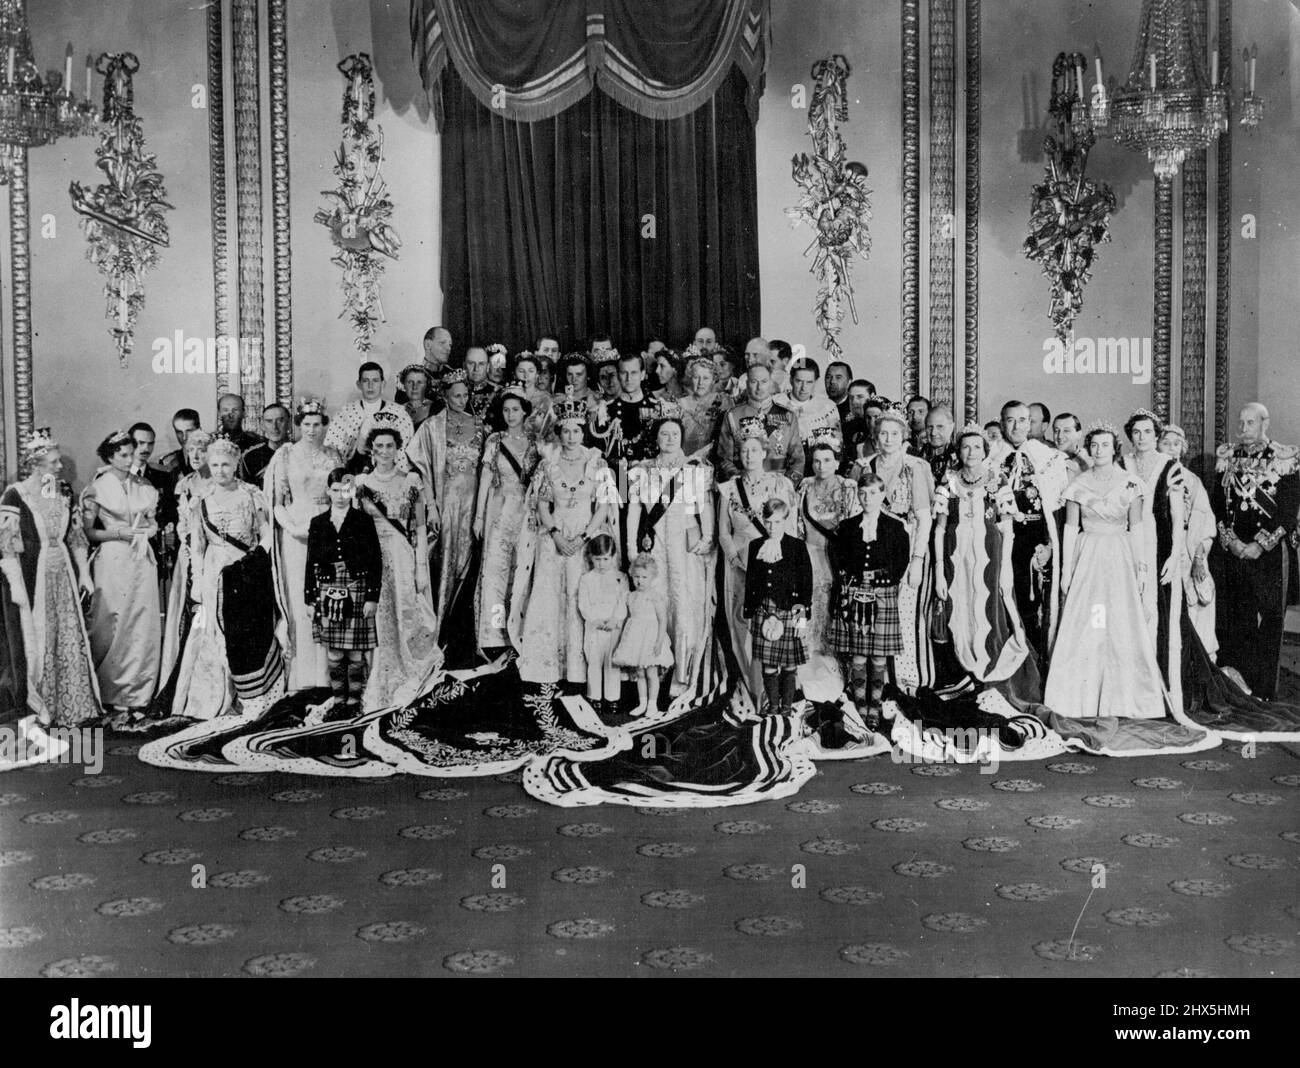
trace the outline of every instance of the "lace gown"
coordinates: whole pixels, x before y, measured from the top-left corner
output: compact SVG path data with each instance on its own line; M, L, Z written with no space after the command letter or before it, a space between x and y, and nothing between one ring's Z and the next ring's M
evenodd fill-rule
M103 704L139 710L149 705L159 681L161 629L157 562L147 541L139 552L130 541L117 540L99 543L90 559L96 588L92 601L89 634ZM83 506L92 500L97 506L98 524L112 534L143 528L155 520L159 497L157 489L136 475L124 481L110 470L100 474L82 495Z
M415 511L422 494L422 483L418 473L396 471L387 480L374 472L358 477L357 484L371 492L385 515L373 517L384 564L376 620L378 644L371 656L371 666L363 699L363 712L407 704L426 690L443 659L437 640L438 623L429 593L420 594L416 587Z
M812 567L813 587L811 610L805 640L810 659L797 670L798 681L805 697L813 701L836 701L844 691L845 684L836 656L825 647L824 637L834 577L827 550L827 532L833 534L843 520L861 512L856 485L847 478L833 475L824 486L812 478L805 478L799 488L797 506L798 536L805 541Z
M169 590L163 637L160 678L164 683L157 696L154 711L161 715L171 714L172 700L168 685L174 690L182 650L192 624L193 592L191 586L192 574L190 550L191 519L194 514L193 503L211 491L212 481L193 471L180 479L175 492L177 507L176 517L177 553Z
M534 683L585 682L587 674L583 649L584 629L578 606L578 584L586 566L582 550L566 557L559 552L552 534L542 529L539 508L543 501L553 505L550 523L568 537L580 536L590 523L596 510L606 504L618 504L618 491L607 464L596 449L585 449L582 466L561 464L558 452L537 469L530 490L512 594L509 624L511 642L519 652L518 670L521 680ZM611 525L605 530L617 539L617 530Z
M326 483L330 470L341 465L341 457L332 447L313 449L303 442L297 442L277 452L269 465L264 481L275 507L273 549L277 597L284 620L282 641L289 659L288 689L292 691L329 686L326 650L312 638L312 608L304 602L305 574L307 554L307 529L312 519L330 507ZM301 536L285 525L286 520L301 532Z
M32 492L26 483L11 485L0 500L0 552L18 558L27 595L25 605L16 613L5 611L15 625L7 638L20 644L25 662L27 708L45 725L75 726L102 714L91 652L80 603L77 578L69 548L87 546L79 513L75 517L71 492L65 483L49 482L55 493ZM10 590L1 589L0 595L10 599Z
M475 600L477 644L480 650L503 647L509 644L507 624L519 540L524 518L524 504L527 488L524 481L539 461L535 445L529 440L522 458L506 451L508 447L504 433L493 433L487 440L481 467L480 479L491 479L486 501L481 565L479 570Z
M203 527L202 510L206 504L208 521L224 536L232 537L247 545L256 545L262 537L262 522L269 512L263 492L239 482L231 492L214 487L207 497L193 502L190 520L192 561L194 569L193 588L201 602L184 649L173 707L175 715L198 719L210 719L236 711L236 699L224 639L217 615L222 569L243 557L244 553L227 542L207 535Z
M1146 615L1128 526L1129 504L1145 495L1142 482L1134 476L1123 473L1102 493L1093 488L1089 476L1080 476L1067 488L1062 500L1078 503L1082 526L1075 549L1072 578L1062 609L1043 701L1057 715L1073 719L1161 719L1176 714L1163 681ZM1148 571L1148 583L1156 578Z

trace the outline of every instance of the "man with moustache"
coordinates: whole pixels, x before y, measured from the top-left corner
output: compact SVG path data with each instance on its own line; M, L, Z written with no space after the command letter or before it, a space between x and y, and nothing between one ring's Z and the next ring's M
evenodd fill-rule
M999 498L1013 519L1012 563L1014 595L1028 641L1038 656L1040 664L1046 666L1055 628L1059 595L1060 551L1055 513L1060 505L1060 498L1069 481L1064 454L1042 442L1029 438L1030 416L1028 404L1011 399L1001 409L1001 427L1007 450L1000 464Z
M837 406L842 424L852 417L849 402L849 388L853 378L851 366L844 361L834 361L827 365L824 384L826 396Z
M287 408L277 403L271 403L263 409L262 424L266 439L242 454L237 476L242 480L261 488L265 470L275 452L291 441L290 429L291 417Z
M1283 637L1288 579L1288 540L1297 529L1297 513L1300 508L1300 457L1296 448L1272 441L1268 436L1269 416L1266 406L1254 401L1240 409L1237 444L1220 445L1216 455L1216 477L1211 501L1218 524L1218 542L1222 558L1222 580L1217 629L1220 665L1236 668L1257 697L1271 700L1276 697L1278 668Z
M693 341L695 346L701 355L711 356L719 348L715 331L707 326L701 326L695 333Z
M713 458L719 481L733 478L740 472L739 431L741 420L752 417L761 419L767 435L767 449L766 470L783 472L797 488L803 478L805 470L803 434L798 413L773 397L771 370L763 363L756 363L746 371L746 392L743 400L724 415Z
M489 356L485 347L479 346L471 346L466 351L464 365L470 392L468 408L479 420L486 419L489 407L499 391L489 378Z

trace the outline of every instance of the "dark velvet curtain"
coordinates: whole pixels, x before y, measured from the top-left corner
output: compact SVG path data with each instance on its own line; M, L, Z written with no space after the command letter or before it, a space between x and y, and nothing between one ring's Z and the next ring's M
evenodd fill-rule
M708 102L684 117L659 120L635 114L597 88L557 116L532 122L512 121L480 104L449 64L440 77L445 117L442 142L442 236L443 322L454 332L457 346L503 341L512 352L532 347L540 334L557 336L567 352L593 334L608 333L622 351L639 351L647 335L658 334L673 348L685 344L700 325L711 325L722 339L740 344L756 333L760 322L754 125L746 106L748 82L734 67Z

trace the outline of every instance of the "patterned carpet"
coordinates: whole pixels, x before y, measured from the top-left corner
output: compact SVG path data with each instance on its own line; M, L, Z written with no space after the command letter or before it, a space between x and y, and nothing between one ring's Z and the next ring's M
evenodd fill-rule
M0 783L0 973L7 975L437 975L630 976L635 975L1262 976L1298 974L1300 761L1291 746L1261 745L1252 760L1227 747L1191 757L1077 759L1004 766L991 776L973 767L895 765L888 756L826 765L798 798L728 810L553 809L523 795L516 774L488 780L328 780L257 774L203 775L148 767L135 760L136 745L112 746L100 776L56 764L6 773ZM193 865L204 865L206 889L193 888ZM1105 887L1091 888L1098 862L1105 864Z

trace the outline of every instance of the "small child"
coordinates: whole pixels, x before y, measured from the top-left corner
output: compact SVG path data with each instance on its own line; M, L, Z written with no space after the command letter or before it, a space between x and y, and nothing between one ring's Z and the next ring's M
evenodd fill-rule
M616 665L637 670L638 707L631 713L635 718L657 708L660 683L660 667L672 667L673 659L668 636L668 607L662 594L653 588L658 575L658 566L653 556L643 552L633 562L630 571L634 589L628 596L628 618L613 658Z
M772 497L763 504L762 517L768 532L768 538L756 538L750 543L745 581L744 618L756 620L751 630L753 658L761 664L766 700L765 714L791 715L795 691L796 669L809 660L804 638L812 595L812 566L805 544L786 533L790 516L787 503Z
M304 600L313 607L313 639L326 647L331 689L338 709L359 712L368 672L365 653L377 646L376 614L380 595L383 564L381 551L373 520L353 504L355 495L355 476L343 467L336 467L326 477L330 508L313 518L309 524Z
M587 697L600 716L616 712L621 693L622 672L613 664L613 656L628 613L628 580L617 567L618 551L613 536L601 533L594 536L586 543L585 556L591 568L581 576L578 586L578 608L584 623L583 647L587 668Z

